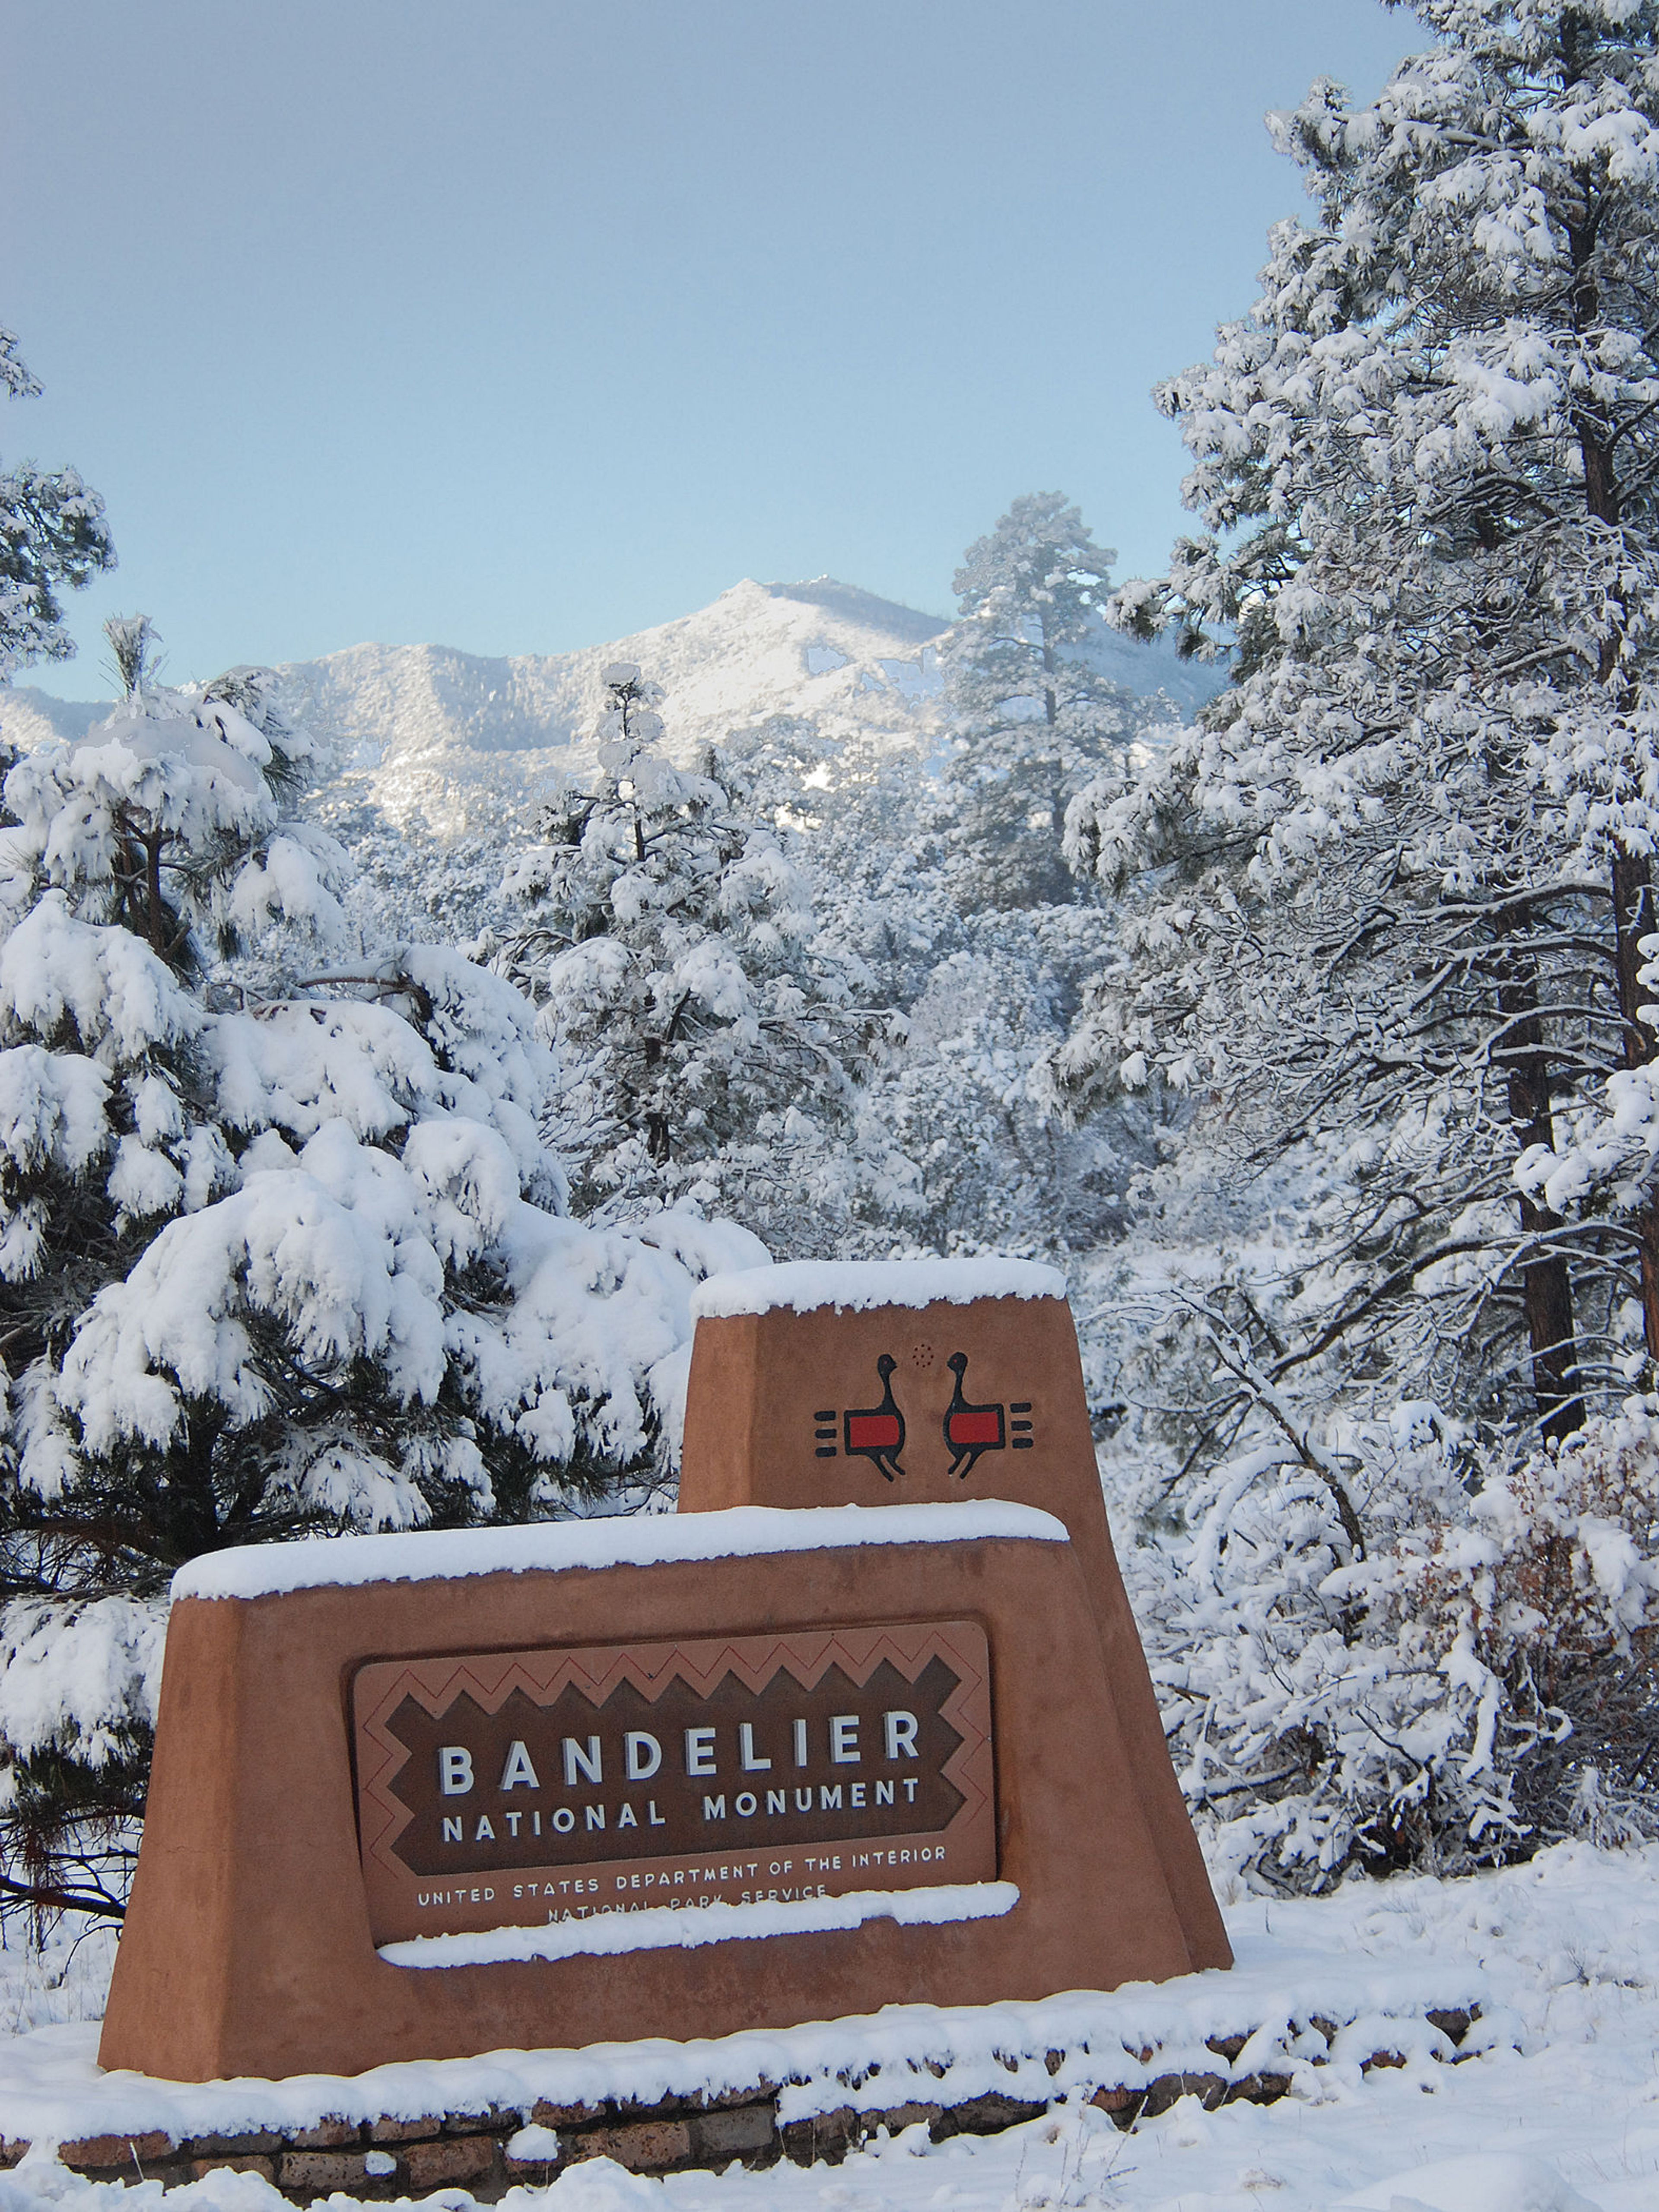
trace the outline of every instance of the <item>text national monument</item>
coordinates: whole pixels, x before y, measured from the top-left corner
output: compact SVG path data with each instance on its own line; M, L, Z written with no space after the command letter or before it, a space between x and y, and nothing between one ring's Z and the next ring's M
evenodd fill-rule
M101 2063L175 2079L356 2072L385 2062L793 2025L908 2002L960 2005L1026 1999L1230 1965L1231 1953L1171 1766L1103 1512L1075 1335L1060 1276L1028 1262L981 1261L769 1267L713 1279L698 1293L678 1513L518 1528L309 1540L206 1557L175 1579L147 1820L102 2036Z

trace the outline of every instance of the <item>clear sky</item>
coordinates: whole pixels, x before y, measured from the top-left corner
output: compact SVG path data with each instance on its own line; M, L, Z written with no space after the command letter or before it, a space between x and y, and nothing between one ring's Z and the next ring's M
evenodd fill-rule
M943 613L959 553L1021 491L1064 489L1129 574L1155 573L1181 520L1179 437L1150 404L1153 381L1206 354L1215 322L1249 307L1268 222L1302 206L1297 173L1270 151L1261 118L1326 74L1368 94L1424 35L1413 18L1366 0L0 0L0 304L46 395L0 409L0 456L75 464L106 499L121 568L70 603L80 658L21 677L74 697L106 692L99 623L112 609L152 615L175 680L233 663L307 658L361 641L437 641L480 653L563 651L689 612L744 575L789 580L824 573Z

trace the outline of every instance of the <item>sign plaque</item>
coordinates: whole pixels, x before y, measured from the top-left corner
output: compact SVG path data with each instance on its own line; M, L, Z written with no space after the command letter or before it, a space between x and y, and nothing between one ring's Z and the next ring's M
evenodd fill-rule
M529 1924L653 1907L688 1908L994 1880L997 1875L989 1665L982 1626L951 1621L366 1662L353 1680L360 1850L374 1942Z

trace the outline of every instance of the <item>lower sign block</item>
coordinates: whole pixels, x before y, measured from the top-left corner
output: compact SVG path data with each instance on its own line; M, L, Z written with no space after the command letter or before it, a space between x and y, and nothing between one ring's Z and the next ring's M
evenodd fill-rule
M381 2063L653 2036L696 2037L867 2012L890 2002L981 2003L1168 1977L1227 1960L1224 1941L1194 1951L1167 1870L1191 1832L1147 1786L1141 1737L1124 1727L1088 1587L1063 1523L1030 1506L986 1500L883 1510L739 1508L653 1519L301 1542L198 1561L175 1583L146 1827L100 2045L101 2063L182 2080L361 2070Z
M359 1837L371 1932L377 1945L403 1938L567 1921L617 1907L686 1909L996 1879L989 1668L983 1628L961 1621L366 1663L353 1680Z

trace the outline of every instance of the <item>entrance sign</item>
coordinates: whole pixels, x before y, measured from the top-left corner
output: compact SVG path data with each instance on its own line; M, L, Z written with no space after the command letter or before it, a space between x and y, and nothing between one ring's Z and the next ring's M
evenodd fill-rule
M365 1664L353 1680L360 1850L374 1942L581 1917L620 1899L679 1909L996 1879L988 1662L983 1628L964 1620L802 1634L487 1654Z
M1058 1275L1022 1262L977 1261L767 1268L714 1279L699 1292L677 1515L296 1542L208 1556L175 1577L144 1834L100 2043L100 2062L181 2080L360 2071L383 2063L657 2036L714 2036L917 2003L992 2004L1227 1966L1231 1957L1171 1765L1106 1522L1075 1336Z

